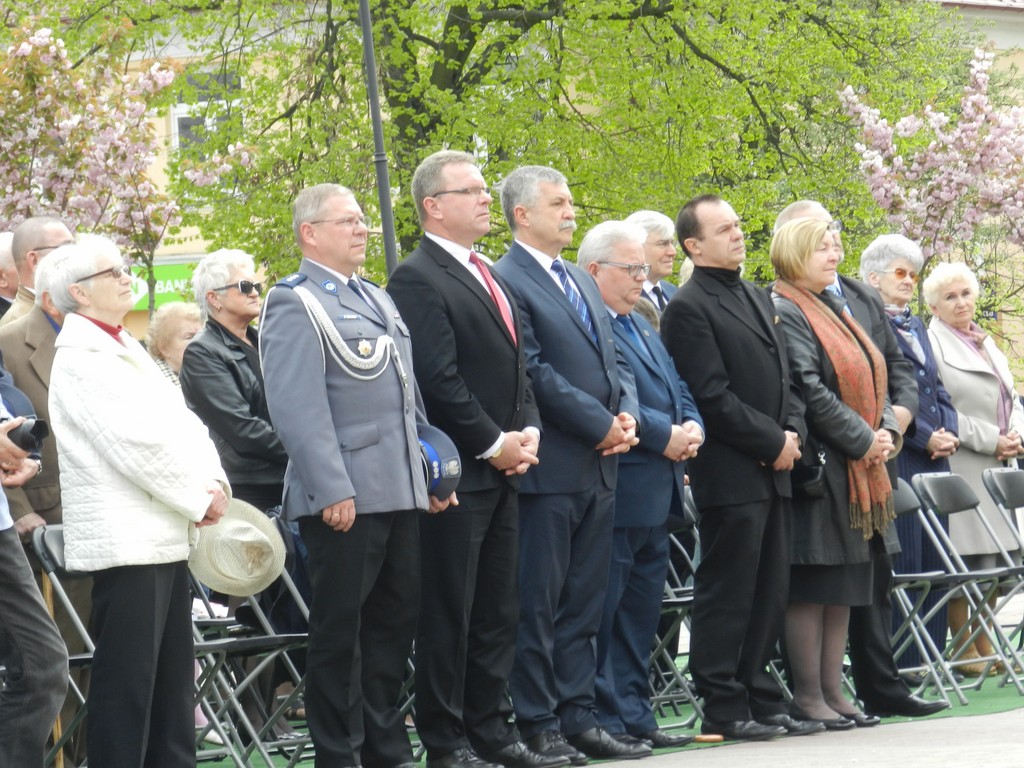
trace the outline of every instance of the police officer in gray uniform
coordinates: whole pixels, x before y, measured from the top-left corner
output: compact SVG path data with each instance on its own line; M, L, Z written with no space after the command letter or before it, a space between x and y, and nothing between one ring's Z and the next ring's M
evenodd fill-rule
M417 512L443 510L455 495L440 501L428 495L416 427L427 423L413 374L409 333L390 298L376 286L355 276L355 270L364 262L368 230L361 210L351 191L335 184L322 184L301 191L293 205L293 227L303 258L298 272L279 282L267 295L260 330L260 346L270 414L288 454L283 505L287 520L297 520L308 551L313 594L309 630L306 700L310 732L316 747L316 768L396 768L413 762L403 718L396 707L418 615L418 571Z

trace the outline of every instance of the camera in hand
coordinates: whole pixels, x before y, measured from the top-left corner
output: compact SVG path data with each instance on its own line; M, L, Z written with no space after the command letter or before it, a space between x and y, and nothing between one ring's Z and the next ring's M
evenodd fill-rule
M23 450L31 452L39 449L43 439L50 434L47 423L43 420L29 417L22 424L7 433L7 437L17 446ZM5 423L11 419L1 419L0 424Z

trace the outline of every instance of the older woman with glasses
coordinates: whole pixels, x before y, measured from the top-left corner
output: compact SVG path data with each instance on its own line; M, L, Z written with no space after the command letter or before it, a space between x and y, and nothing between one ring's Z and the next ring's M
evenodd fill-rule
M209 428L236 497L265 510L280 504L287 456L269 417L258 348L258 336L251 324L259 316L263 285L256 279L253 257L240 250L222 249L206 255L196 267L192 280L194 293L206 320L205 328L185 349L180 375L182 390L189 406Z
M928 333L939 374L950 396L958 418L959 449L949 460L951 470L965 478L981 501L980 510L996 533L1003 548L1019 557L1017 540L1008 528L984 488L981 475L985 468L1014 464L1021 453L1024 430L1024 412L1007 359L992 339L974 320L979 284L973 272L964 264L940 263L931 272L921 288L933 314ZM962 512L949 517L950 537L968 567L973 570L1003 565L997 555L999 549L974 512ZM949 625L952 632L957 633L966 623L967 605L965 599L954 599L948 604ZM960 659L992 655L992 648L984 635L979 635L971 645L961 649ZM962 674L981 674L987 666L979 662L956 667Z
M62 246L47 257L48 284L53 303L66 316L57 340L50 381L49 410L59 448L66 559L69 570L93 573L92 626L95 645L88 698L87 753L89 765L134 768L152 765L184 768L195 765L192 622L187 558L194 527L215 524L226 511L230 489L205 426L186 407L177 389L163 376L148 353L120 325L133 304L130 273L114 243L96 236L84 243Z
M950 458L959 446L957 413L940 378L936 360L924 323L911 312L910 306L924 261L920 246L902 235L888 234L877 238L862 252L860 268L862 278L879 291L903 355L913 365L918 386L919 409L914 429L906 437L903 449L897 458L898 475L909 482L916 473L950 471ZM895 521L902 551L893 558L895 572L909 573L942 570L942 560L925 534L917 515L903 515ZM944 647L947 628L946 610L942 609L928 622L927 630L938 648ZM915 667L924 663L917 648L912 645L901 657L901 666ZM938 593L927 596L923 608L929 609L942 598Z

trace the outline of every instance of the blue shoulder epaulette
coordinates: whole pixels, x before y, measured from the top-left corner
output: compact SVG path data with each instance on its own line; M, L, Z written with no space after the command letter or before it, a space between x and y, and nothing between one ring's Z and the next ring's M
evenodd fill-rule
M297 272L280 279L274 286L282 286L291 288L299 284L307 279L307 275Z

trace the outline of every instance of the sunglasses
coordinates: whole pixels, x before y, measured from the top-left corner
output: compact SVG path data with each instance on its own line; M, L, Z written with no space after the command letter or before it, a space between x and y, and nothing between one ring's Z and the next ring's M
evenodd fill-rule
M82 282L100 276L109 275L115 279L119 279L124 276L131 276L130 267L123 265L116 265L111 267L86 276L78 279L76 282Z
M221 291L236 288L242 295L248 295L255 291L258 296L262 295L264 285L260 282L256 282L248 280L242 280L237 283L223 286L212 289L215 291Z
M918 272L901 268L893 268L895 269L885 271L886 274L893 274L897 280L901 281L905 279L909 276L912 282L916 284L918 282L919 276Z

